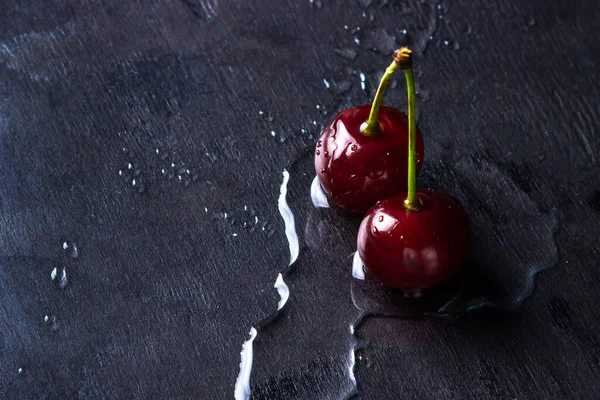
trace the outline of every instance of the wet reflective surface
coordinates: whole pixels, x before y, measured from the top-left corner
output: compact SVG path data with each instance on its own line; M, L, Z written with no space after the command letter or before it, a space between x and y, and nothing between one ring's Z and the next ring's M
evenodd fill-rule
M101 4L32 1L8 4L0 12L0 194L0 398L247 398L369 398L595 398L600 392L597 378L600 264L597 161L598 82L595 26L597 7L581 0L547 7L545 2L491 3L408 1L365 1L247 2L191 0L182 2L138 4L109 1ZM314 148L322 128L339 110L370 101L394 44L415 49L418 121L427 149L418 184L453 195L466 207L473 234L472 253L464 271L442 287L423 291L419 299L380 285L354 261L359 219L330 206L314 185ZM403 81L390 82L385 104L406 110Z

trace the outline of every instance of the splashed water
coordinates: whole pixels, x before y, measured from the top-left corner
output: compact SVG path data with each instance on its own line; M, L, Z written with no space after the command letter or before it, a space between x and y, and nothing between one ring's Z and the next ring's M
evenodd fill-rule
M285 233L289 244L290 256L290 261L289 265L292 265L298 257L299 253L299 242L295 227L294 216L287 203L286 197L287 195L287 186L290 176L288 170L283 170L283 181L280 190L280 195L278 201L278 207L285 224Z
M246 400L250 398L251 391L250 390L250 376L252 368L253 358L253 342L257 335L257 331L253 326L249 332L250 338L243 343L241 354L240 371L235 384L234 396L235 400Z
M355 279L364 280L365 280L364 264L360 257L358 250L356 253L355 251L353 258L352 271L352 275Z
M311 201L316 208L329 208L328 200L326 195L323 191L317 176L316 175L312 182L310 190Z
M287 302L289 298L290 293L289 288L285 282L281 273L279 273L275 283L274 287L280 295L280 299L277 307L277 311L279 311L284 307Z
M283 272L278 274L274 286L280 297L275 314L269 316L256 326L265 326L272 321L277 314L281 311L288 301L290 294L290 290L283 278L283 274L298 259L299 253L299 241L295 226L295 221L294 216L287 202L287 195L288 191L287 186L291 176L287 170L283 170L283 180L280 189L280 195L278 199L278 208L285 225L285 234L289 245L290 257L289 263L287 267ZM236 400L248 400L251 394L250 385L250 378L252 369L253 357L253 342L259 332L253 326L250 331L250 338L243 344L241 354L240 371L236 380L234 395Z

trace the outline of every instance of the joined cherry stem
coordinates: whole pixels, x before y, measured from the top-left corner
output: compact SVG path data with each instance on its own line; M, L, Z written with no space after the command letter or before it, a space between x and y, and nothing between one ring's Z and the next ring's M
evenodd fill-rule
M360 127L360 133L366 136L373 136L379 134L381 129L378 119L379 110L383 104L384 95L388 84L393 74L398 68L403 70L406 81L408 100L408 184L407 197L404 202L404 206L407 210L414 211L418 211L422 205L420 200L417 195L416 185L417 177L416 129L416 97L413 68L412 51L407 47L402 47L394 52L393 56L394 60L387 68L382 77L372 105L368 119Z
M408 184L407 197L404 203L405 208L412 211L418 211L421 207L421 203L417 195L416 183L417 179L417 164L416 141L416 100L414 78L412 64L408 67L403 69L406 79L408 98L408 121L409 125L408 134Z

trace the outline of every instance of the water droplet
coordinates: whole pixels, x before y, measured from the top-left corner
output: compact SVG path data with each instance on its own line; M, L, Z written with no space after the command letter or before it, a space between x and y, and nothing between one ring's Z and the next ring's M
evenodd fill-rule
M133 179L132 181L132 185L135 186L136 184L136 179Z
M124 175L123 174L122 170L118 170L118 175L120 176Z
M133 164L132 163L128 163L128 168L129 170L133 169Z
M329 157L329 153L330 152L326 151L325 150L324 155L327 159Z
M233 237L237 237L239 235L237 233L233 233L232 235Z
M459 48L461 48L459 43L456 40L453 44L453 50L457 51L461 49Z
M270 133L272 137L275 137L276 136L276 132L273 130L272 129Z
M66 270L63 266L59 282L59 287L60 289L64 289L66 286L68 282Z
M310 6L316 9L321 9L322 7L322 2L319 0L309 0L309 4L312 5Z
M326 88L329 89L331 85L330 84L326 78L323 78L323 82Z
M351 61L355 60L358 55L358 52L354 49L349 47L345 47L341 49L334 49L334 53L343 58Z
M382 214L378 219L379 222L383 222L384 218L384 217Z
M351 149L352 151L356 151L358 148L359 147L355 144L352 144Z
M401 29L400 32L402 35L407 35L408 33L407 29Z
M58 274L58 269L55 267L51 272L50 276L53 281L55 280Z
M536 24L536 22L534 18L530 16L526 16L525 19L526 28L527 27L534 27Z
M54 331L56 331L58 328L58 324L56 316L52 315L45 315L43 319L44 324Z
M390 89L396 89L398 85L398 81L394 79L392 80L391 80L389 85Z
M316 155L319 156L320 154L320 150L316 150Z
M157 147L155 150L156 154L159 154L159 150Z
M74 259L78 258L78 249L77 245L73 242L64 241L62 245L63 250L65 250L66 255L71 258Z
M22 368L18 368L17 374L18 373L20 376L23 372L23 369Z

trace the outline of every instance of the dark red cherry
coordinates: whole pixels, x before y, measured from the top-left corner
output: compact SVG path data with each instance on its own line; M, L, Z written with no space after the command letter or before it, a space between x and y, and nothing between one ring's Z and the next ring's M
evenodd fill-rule
M461 269L467 257L470 245L470 229L467 214L459 202L451 196L427 190L418 190L416 193L421 206L417 212L406 209L407 192L380 201L367 212L360 226L357 241L357 250L369 274L385 285L412 291L435 286L441 284Z
M366 136L361 133L361 125L368 119L371 108L370 103L341 111L323 130L315 148L315 169L323 190L337 206L352 212L365 212L376 202L395 193L406 190L407 185L408 145L408 120L405 114L391 107L382 106L379 111L378 119L382 132L372 136ZM417 174L420 170L423 157L423 141L421 133L417 130L416 146L417 152Z

